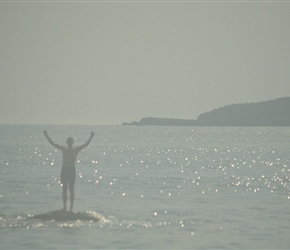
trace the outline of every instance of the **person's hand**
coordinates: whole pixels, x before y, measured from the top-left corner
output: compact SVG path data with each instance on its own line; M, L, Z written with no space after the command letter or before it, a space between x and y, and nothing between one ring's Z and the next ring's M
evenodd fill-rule
M91 132L91 137L95 136L94 135L94 132Z
M43 133L46 137L48 135L47 132L48 131L44 131Z

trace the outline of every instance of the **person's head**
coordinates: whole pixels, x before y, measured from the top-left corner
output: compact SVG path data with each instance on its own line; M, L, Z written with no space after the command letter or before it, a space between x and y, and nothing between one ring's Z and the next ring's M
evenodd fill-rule
M67 138L67 142L66 140L68 146L72 146L74 142L74 141L72 137Z

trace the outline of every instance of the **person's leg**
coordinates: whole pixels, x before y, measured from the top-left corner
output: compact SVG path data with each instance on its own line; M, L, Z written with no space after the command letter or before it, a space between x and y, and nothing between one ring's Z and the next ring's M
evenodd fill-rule
M74 181L73 181L69 183L70 198L70 210L71 212L73 208L74 198Z
M67 182L66 182L62 184L62 191L63 205L64 205L63 210L66 211L66 207L67 197Z

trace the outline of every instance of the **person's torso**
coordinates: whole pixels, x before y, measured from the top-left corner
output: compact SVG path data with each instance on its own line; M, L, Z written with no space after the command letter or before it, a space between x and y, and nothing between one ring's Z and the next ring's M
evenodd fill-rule
M63 163L62 167L65 168L74 168L75 166L77 156L78 152L76 149L72 148L65 148L62 153L63 153Z

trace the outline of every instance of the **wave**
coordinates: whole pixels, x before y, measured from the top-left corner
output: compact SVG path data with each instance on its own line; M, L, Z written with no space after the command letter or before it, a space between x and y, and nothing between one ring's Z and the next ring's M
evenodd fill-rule
M138 227L148 228L155 227L164 227L172 225L178 224L178 222L168 221L160 221L132 220L117 218L113 216L104 216L99 213L94 211L72 212L68 212L61 210L54 211L48 212L41 214L15 215L8 215L0 214L0 229L17 228L21 228L30 229L42 227L57 227L64 228L87 227L95 226L100 227L106 226L115 227L127 227L125 228Z

